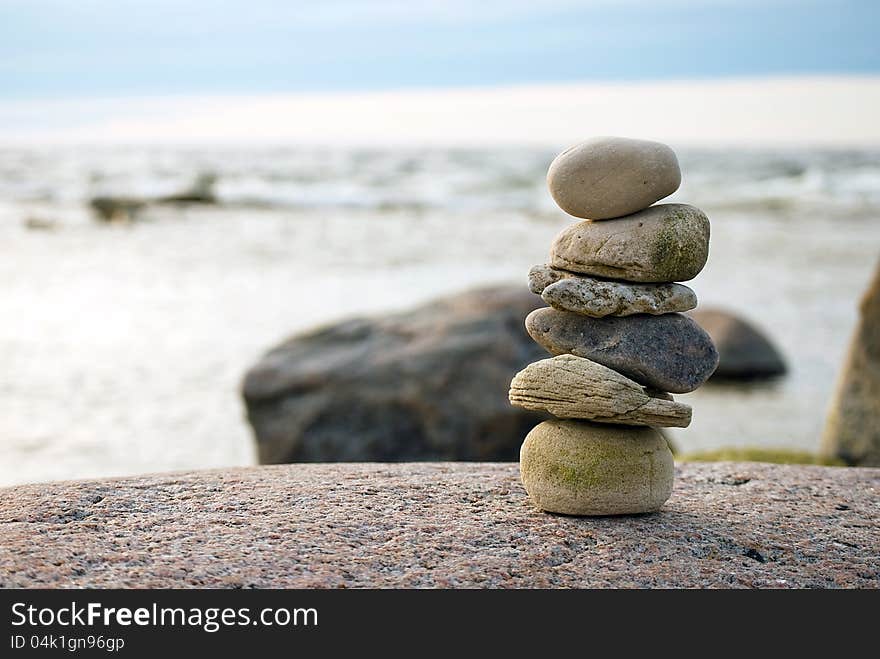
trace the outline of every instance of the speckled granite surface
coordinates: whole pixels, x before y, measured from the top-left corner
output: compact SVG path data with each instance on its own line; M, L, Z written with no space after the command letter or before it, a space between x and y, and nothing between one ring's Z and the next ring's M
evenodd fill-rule
M583 519L544 514L531 507L519 482L516 464L457 463L331 464L287 465L14 487L0 490L0 585L10 587L570 587L880 587L880 469L777 466L752 463L680 464L674 493L663 512L649 516Z

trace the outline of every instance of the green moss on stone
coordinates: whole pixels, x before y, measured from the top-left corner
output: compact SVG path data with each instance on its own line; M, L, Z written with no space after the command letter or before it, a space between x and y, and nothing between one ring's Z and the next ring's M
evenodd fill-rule
M557 483L574 491L594 488L604 483L626 482L645 471L645 464L634 456L631 447L627 447L625 443L610 443L599 450L594 446L585 451L564 451L554 459L550 459L545 462L544 472L549 481ZM654 459L652 454L649 461ZM653 448L648 451L653 453Z
M693 258L683 247L681 239L687 228L687 215L681 211L677 211L664 218L662 228L656 237L651 255L652 261L658 273L664 280L671 281L681 278L684 272L691 272L693 268Z
M650 255L651 263L660 281L674 281L690 279L702 269L706 258L703 232L705 219L697 209L687 208L668 209L662 219L662 225L658 230L653 240Z
M677 456L677 459L684 462L750 461L780 464L797 464L839 466L845 466L844 462L836 458L830 457L825 457L806 451L779 448L735 447L714 450L697 452Z
M588 468L588 465L581 465L577 467L565 464L556 463L548 466L548 476L554 481L574 490L580 490L593 487L599 484L600 478L598 474L592 468Z

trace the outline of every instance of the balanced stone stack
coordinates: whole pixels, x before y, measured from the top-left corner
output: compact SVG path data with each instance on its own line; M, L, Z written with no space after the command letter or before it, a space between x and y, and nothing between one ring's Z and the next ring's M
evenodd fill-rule
M718 354L709 336L685 314L698 304L693 290L677 282L693 279L705 265L708 256L709 222L703 211L685 204L653 204L679 189L681 175L677 158L669 146L649 141L603 137L584 142L560 154L549 167L548 184L554 200L566 212L583 220L564 229L552 244L549 264L535 266L529 273L530 289L551 306L534 311L526 318L527 333L554 357L530 364L513 378L509 395L512 405L552 413L558 419L542 422L527 435L521 450L521 478L533 502L545 511L577 515L633 514L658 510L671 494L674 474L673 455L658 427L686 427L691 421L691 407L674 400L670 393L689 393L704 383L718 365Z

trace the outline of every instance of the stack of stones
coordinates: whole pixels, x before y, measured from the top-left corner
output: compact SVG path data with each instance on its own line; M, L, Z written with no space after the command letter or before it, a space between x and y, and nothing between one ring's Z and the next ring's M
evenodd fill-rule
M545 511L577 515L634 514L658 510L671 494L674 474L673 455L658 427L686 427L691 421L691 407L674 400L670 393L689 393L704 383L718 365L718 354L709 336L684 313L698 304L693 290L677 282L693 279L707 263L710 226L704 212L685 204L652 204L678 190L681 178L678 160L669 146L649 141L603 137L584 142L561 153L550 166L547 182L554 200L567 213L586 220L566 227L552 243L549 264L536 266L529 273L530 289L551 306L534 310L525 321L530 336L555 357L532 363L512 379L509 397L512 405L552 413L558 419L542 422L529 433L521 449L521 478L533 502Z

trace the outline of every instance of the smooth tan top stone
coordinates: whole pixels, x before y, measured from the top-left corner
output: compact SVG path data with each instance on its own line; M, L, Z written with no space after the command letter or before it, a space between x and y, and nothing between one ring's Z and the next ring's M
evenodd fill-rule
M554 159L550 166L547 177L550 193L562 210L576 217L597 220L620 217L642 210L676 191L681 183L681 174L677 157L671 148L659 142L618 137L596 137L569 148Z
M508 398L512 404L527 409L547 412L559 418L585 419L603 423L665 427L686 427L690 424L692 411L688 405L653 396L637 383L614 371L593 361L572 355L562 355L532 363L513 377Z
M709 220L701 210L685 204L661 204L611 222L598 222L584 221L569 226L558 235L551 246L550 263L552 267L583 274L627 281L660 283L692 280L703 268L708 258L710 230Z
M693 290L681 284L673 283L652 284L648 283L640 284L600 279L553 269L549 264L532 267L529 276L531 290L541 295L543 300L556 309L578 313L592 317L627 316L641 313L655 315L688 311L697 307L697 297Z
M664 436L654 428L612 426L572 420L553 420L540 423L527 436L521 448L520 461L522 481L533 503L544 511L574 515L612 515L644 513L659 510L672 492L674 473L673 457Z

